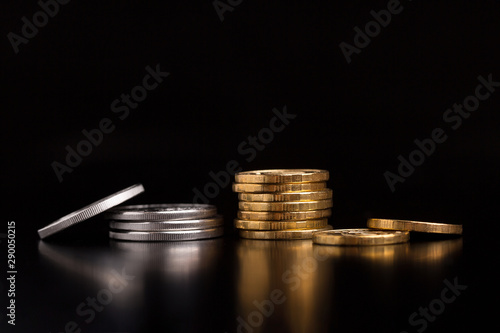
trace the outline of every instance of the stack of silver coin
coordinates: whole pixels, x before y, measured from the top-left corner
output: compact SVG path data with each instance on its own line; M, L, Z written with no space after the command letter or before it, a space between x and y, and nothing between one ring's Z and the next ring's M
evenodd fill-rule
M204 204L154 204L150 205L134 205L117 207L108 211L106 217L109 221L110 230L109 237L117 240L138 241L182 241L213 238L218 237L223 235L223 219L221 215L217 215L217 210L215 206Z

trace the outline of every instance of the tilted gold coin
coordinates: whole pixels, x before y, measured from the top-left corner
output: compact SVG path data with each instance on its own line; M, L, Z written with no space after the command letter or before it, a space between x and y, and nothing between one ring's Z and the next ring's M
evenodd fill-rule
M252 230L277 230L292 229L315 228L323 228L328 225L328 221L326 218L324 219L305 220L299 221L256 221L236 219L234 221L235 227L239 229Z
M293 192L299 192L297 191L305 192L322 190L326 188L326 182L313 182L309 183L290 183L268 184L246 183L233 183L232 188L234 192Z
M268 212L246 211L239 210L237 214L239 219L248 220L273 221L292 220L294 221L299 220L305 220L325 218L331 216L331 209L323 209L319 210L288 212Z
M251 211L267 211L265 212L274 211L304 211L324 209L330 208L334 205L331 199L328 200L313 201L301 202L259 202L241 201L238 205L240 210Z
M329 172L325 170L311 169L270 169L268 170L260 170L240 172L235 175L235 181L241 183L294 183L317 182L327 181L329 178Z
M378 230L365 228L358 229L338 229L313 234L313 242L317 244L328 245L373 245L392 244L406 242L409 240L409 232L407 231Z
M462 225L430 222L414 221L406 220L384 219L377 219L373 218L368 220L367 225L370 228L393 230L399 230L420 232L429 233L452 234L462 234Z
M239 193L238 196L239 200L244 201L267 202L299 201L312 201L332 199L332 193L333 193L331 189L326 188L326 189L318 191L304 192L287 192L265 193Z
M239 233L240 237L251 239L276 240L287 240L306 239L310 239L313 237L313 233L321 231L331 230L333 228L330 226L326 226L325 228L307 229L298 229L278 230L270 231L240 230Z

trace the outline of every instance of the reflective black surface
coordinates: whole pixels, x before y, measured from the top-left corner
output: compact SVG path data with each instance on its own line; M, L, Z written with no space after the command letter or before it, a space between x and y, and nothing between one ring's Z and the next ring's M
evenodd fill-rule
M33 258L20 264L17 327L18 331L63 332L66 326L84 332L143 332L156 330L179 332L357 332L369 329L376 332L459 331L467 331L475 327L479 311L473 303L487 298L477 292L489 289L474 277L480 268L488 271L492 269L473 262L478 254L473 242L465 237L433 237L418 235L409 243L383 246L347 247L313 245L311 241L266 241L241 239L228 235L222 238L185 242L145 243L125 242L103 239L92 246L68 242L32 241ZM427 316L420 309L430 308Z

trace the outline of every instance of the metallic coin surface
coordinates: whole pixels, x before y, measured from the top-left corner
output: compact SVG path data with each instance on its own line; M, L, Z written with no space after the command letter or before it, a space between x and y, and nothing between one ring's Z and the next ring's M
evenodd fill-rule
M215 206L206 204L182 203L176 203L174 204L161 204L141 205L121 206L107 212L106 218L111 220L152 221L158 221L184 219L199 219L212 217L216 215L217 211Z
M406 220L384 219L379 219L373 218L368 220L367 225L370 228L393 230L399 230L421 232L428 233L451 234L462 234L462 225L430 222L414 221Z
M120 204L130 199L143 192L144 192L144 187L140 184L136 184L113 194L69 214L38 230L39 237L43 239L53 234L63 230L77 223L81 222Z
M329 177L329 172L325 170L311 169L270 169L268 170L260 170L240 172L235 175L235 181L239 183L295 183L318 182L328 181Z
M111 229L127 230L132 231L157 231L166 230L183 230L202 229L213 228L223 226L223 219L221 215L217 215L216 217L203 219L177 220L155 221L119 221L115 220L108 222Z
M287 192L265 193L238 193L239 200L244 201L269 202L299 201L309 201L326 200L332 198L333 191L330 189L323 189L325 190L306 192Z
M331 226L327 226L323 228L309 229L299 229L277 230L271 231L239 230L240 237L250 239L275 240L287 240L306 239L310 239L313 237L313 233L322 231L331 230L332 228Z
M224 234L222 226L217 228L206 229L188 230L162 231L145 232L145 231L109 231L109 237L118 240L141 241L180 241L193 240L218 237Z
M298 220L305 220L325 218L331 216L331 209L323 209L321 210L302 211L292 212L267 212L245 211L239 210L237 213L238 219L247 220L267 221Z
M328 200L324 200L303 202L257 202L241 201L238 205L240 210L251 211L262 211L266 212L283 211L287 212L294 211L302 211L317 210L330 208L334 205L331 199Z
M246 183L233 183L232 188L234 192L251 192L249 193L262 192L266 193L269 192L300 192L298 191L306 192L322 190L326 188L326 182L313 182L309 183L290 183L268 184Z
M325 228L328 224L328 220L326 219L305 220L299 221L254 221L235 219L234 222L235 227L239 229L252 230L273 230L296 229L301 229L306 228L310 229L319 228Z
M375 245L392 244L406 242L409 240L409 231L378 230L365 228L360 228L358 229L337 229L313 234L313 242L317 244L328 245Z

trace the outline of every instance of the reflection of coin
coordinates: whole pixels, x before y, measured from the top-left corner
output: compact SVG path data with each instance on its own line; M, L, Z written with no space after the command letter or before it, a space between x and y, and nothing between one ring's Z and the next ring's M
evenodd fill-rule
M416 242L412 242L410 250L411 260L415 262L424 261L430 263L434 263L438 264L444 262L442 261L446 259L451 256L458 256L462 250L463 244L463 237L450 239L434 241Z
M405 220L383 219L369 219L366 225L370 228L393 230L397 230L412 231L429 233L452 234L462 234L462 225L429 222L413 221Z
M190 240L220 237L223 233L223 227L208 229L186 230L164 231L147 232L141 231L110 231L108 237L119 240L142 241L181 241Z
M326 219L305 220L301 221L254 221L234 219L235 227L239 229L254 230L276 230L291 229L314 228L322 228L328 226L328 220Z
M174 203L176 204L163 204L141 205L122 206L109 211L106 215L107 219L115 220L156 221L182 219L197 219L213 217L216 213L216 207L212 205L202 204Z
M369 245L392 244L405 242L409 240L409 232L405 231L399 231L377 230L362 228L364 229L339 229L318 233L313 236L313 242L317 244L330 245Z
M243 210L252 211L302 211L317 210L330 208L334 205L331 199L329 200L310 201L304 202L299 201L295 202L259 202L243 201L239 202L239 209Z
M268 170L260 170L240 172L235 175L235 181L242 183L297 183L314 182L327 181L329 177L329 173L325 170L309 169L270 169Z
M327 217L331 216L331 209L324 209L320 210L303 211L291 212L266 212L244 211L238 211L237 214L239 219L248 220L278 221L287 220L303 220L318 219Z
M300 191L305 192L322 190L326 188L326 182L314 182L312 183L290 183L268 184L246 183L233 183L232 188L234 192L293 192Z
M314 251L320 259L321 257L328 258L348 258L349 260L354 259L365 259L382 264L393 264L397 261L402 261L410 257L410 245L409 241L404 243L383 245L371 246L329 246L314 244Z
M324 228L310 229L291 229L275 231L268 231L242 230L239 231L239 235L244 238L252 239L275 240L281 239L282 240L307 239L313 238L313 233L332 229L331 225Z
M69 214L38 230L39 236L43 239L53 234L63 230L70 226L90 218L124 202L125 201L130 199L143 192L144 192L144 188L140 183L132 186L106 197L87 206Z
M269 202L297 201L311 201L331 199L332 197L332 189L325 189L320 191L302 192L287 192L265 193L239 193L238 196L239 200L244 201Z
M315 245L314 250L318 257L332 258L367 259L383 263L393 264L396 262L413 262L417 263L424 262L427 264L441 265L448 259L459 256L463 245L463 237L458 238L435 241L415 242L409 242L396 244L372 246L333 246Z
M110 221L110 228L115 229L135 231L149 231L172 230L206 229L209 228L219 227L223 225L223 217L219 215L213 218L191 220L178 220L156 221Z

